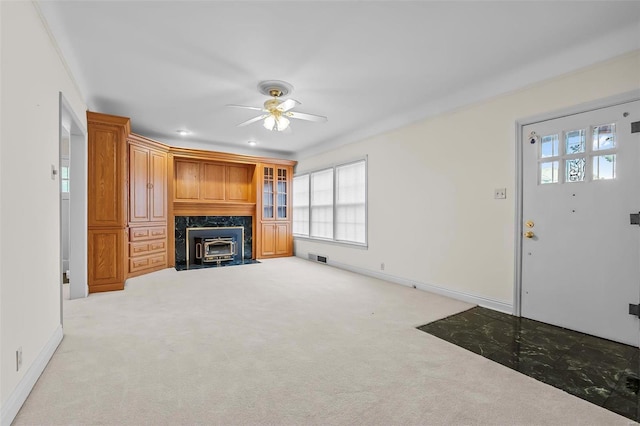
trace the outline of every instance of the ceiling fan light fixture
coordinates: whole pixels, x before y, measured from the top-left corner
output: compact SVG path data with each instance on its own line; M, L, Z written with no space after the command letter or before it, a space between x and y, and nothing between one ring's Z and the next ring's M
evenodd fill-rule
M280 117L276 119L277 129L278 131L282 131L286 130L289 126L290 122L287 118L280 116L282 117Z
M283 96L287 95L293 91L293 86L286 82L279 80L265 80L258 83L258 88L261 93L270 97L264 103L262 108L253 106L229 104L227 106L252 110L260 111L262 114L245 121L237 125L237 127L243 127L261 121L264 128L270 131L277 131L282 132L289 129L290 123L289 118L318 122L327 122L327 117L295 111L292 111L300 102L294 99L281 100Z
M286 118L282 116L278 116L271 114L264 119L263 123L263 127L271 131L275 130L278 131L284 131L289 127L290 121Z
M275 126L275 117L272 115L270 115L264 119L263 123L263 127L267 129L268 130L273 130Z

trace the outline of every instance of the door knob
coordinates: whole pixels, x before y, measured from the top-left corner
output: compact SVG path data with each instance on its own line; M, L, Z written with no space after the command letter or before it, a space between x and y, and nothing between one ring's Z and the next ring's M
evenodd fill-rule
M524 237L527 238L533 238L535 235L533 231L527 231L524 233Z

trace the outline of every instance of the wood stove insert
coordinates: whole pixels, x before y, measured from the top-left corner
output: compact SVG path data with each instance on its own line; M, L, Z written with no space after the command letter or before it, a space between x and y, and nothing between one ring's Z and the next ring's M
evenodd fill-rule
M244 259L244 227L214 227L208 228L198 227L198 228L186 228L186 270L191 265L215 265L219 266L224 263L231 262L242 262Z

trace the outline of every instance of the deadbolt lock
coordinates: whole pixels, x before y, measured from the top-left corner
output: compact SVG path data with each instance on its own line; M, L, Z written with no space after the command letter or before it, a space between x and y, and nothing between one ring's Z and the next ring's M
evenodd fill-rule
M527 221L525 224L526 227L529 228L533 228L534 226L534 222L532 221Z
M529 239L534 237L535 235L533 231L527 231L524 233L524 237L529 238Z

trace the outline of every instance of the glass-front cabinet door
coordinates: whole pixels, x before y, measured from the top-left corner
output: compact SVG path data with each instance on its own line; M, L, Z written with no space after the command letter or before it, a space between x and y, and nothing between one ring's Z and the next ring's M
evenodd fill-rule
M288 197L287 188L288 180L287 170L282 168L277 168L277 219L287 219L287 215Z
M280 220L288 220L288 215L289 193L288 195L290 174L287 168L268 165L263 165L263 171L262 194L262 218L265 220L273 219Z
M293 237L291 233L291 214L290 207L292 194L291 189L293 173L293 165L273 164L260 164L257 186L258 196L262 200L257 200L260 204L258 212L261 216L258 231L257 246L258 258L267 258L287 256L293 255Z
M274 167L268 166L264 166L263 171L263 215L263 219L274 219L274 198L275 192L274 171Z

